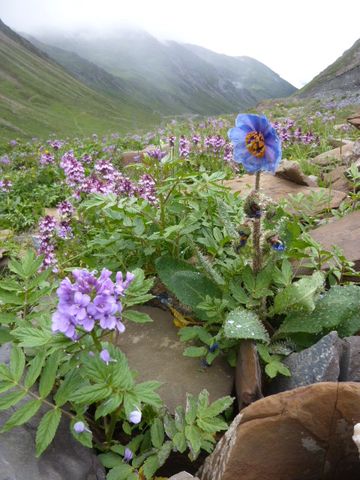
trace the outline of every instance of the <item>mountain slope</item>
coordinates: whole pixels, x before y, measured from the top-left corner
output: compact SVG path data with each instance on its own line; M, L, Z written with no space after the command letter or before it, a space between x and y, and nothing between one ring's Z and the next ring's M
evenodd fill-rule
M337 60L318 75L298 92L299 96L304 97L310 96L319 97L337 97L346 94L355 94L360 95L360 39L358 39L351 48L343 53Z
M185 45L175 42L161 42L146 32L130 30L117 32L111 36L103 37L76 35L46 35L41 38L42 42L73 52L94 63L111 74L131 84L137 90L137 98L142 102L165 114L197 113L206 115L213 114L230 113L253 106L261 99L288 95L297 90L261 63L247 57L227 57L199 47ZM230 65L226 72L222 70L221 61L226 62Z
M59 65L28 41L13 31L0 20L0 139L7 139L18 135L30 137L46 135L55 131L58 135L77 134L88 134L94 132L104 133L110 130L117 131L127 131L134 128L143 126L153 120L151 112L135 101L129 101L125 93L122 98L118 97L115 102L111 97L101 94L81 83L70 75Z

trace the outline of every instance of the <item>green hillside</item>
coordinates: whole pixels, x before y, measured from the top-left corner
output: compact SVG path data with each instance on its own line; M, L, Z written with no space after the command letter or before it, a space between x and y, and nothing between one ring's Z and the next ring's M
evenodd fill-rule
M119 94L115 99L86 86L67 73L63 68L26 40L14 32L0 21L0 140L23 136L43 136L55 131L59 135L74 135L118 131L123 132L145 127L157 120L150 110L131 99L124 93L122 99Z
M172 41L162 42L146 32L135 30L124 30L108 36L69 34L65 36L61 34L44 35L41 40L48 45L46 51L69 70L73 69L73 52L123 81L125 85L136 90L136 99L163 114L176 114L193 113L205 115L231 113L254 106L260 99L287 96L297 90L269 68L253 59L246 57L237 58L220 55L205 49L182 44ZM231 69L222 69L221 61L232 65ZM62 49L62 53L49 49L49 45ZM68 58L63 54L64 49L68 51Z

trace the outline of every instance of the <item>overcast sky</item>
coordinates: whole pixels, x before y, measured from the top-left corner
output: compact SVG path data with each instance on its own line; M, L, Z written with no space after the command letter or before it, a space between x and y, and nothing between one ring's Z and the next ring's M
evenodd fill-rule
M124 24L142 28L159 37L197 44L221 53L232 55L248 55L264 63L294 85L300 87L329 65L360 37L360 0L176 0L0 0L0 18L14 30L35 34L43 29L66 29L67 31L96 29L103 31L109 31Z

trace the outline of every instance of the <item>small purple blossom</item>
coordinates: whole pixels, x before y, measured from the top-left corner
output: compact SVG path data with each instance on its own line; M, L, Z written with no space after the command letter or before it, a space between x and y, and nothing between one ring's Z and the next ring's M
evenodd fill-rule
M102 361L108 365L112 359L111 358L109 351L107 349L103 349L100 353L100 357Z
M132 450L127 447L126 446L123 459L126 463L130 462L133 458L133 454Z
M11 190L12 186L12 182L10 180L4 179L6 180L0 180L0 192L7 193Z
M141 422L142 414L140 410L139 409L135 409L137 410L132 411L129 416L129 421L134 424L138 424Z
M158 161L160 161L168 154L164 151L163 151L159 148L154 148L156 149L152 149L146 150L146 153L149 157L154 159Z
M73 426L73 430L74 428L75 433L80 434L84 432L88 432L90 433L92 432L88 429L83 421L77 421Z

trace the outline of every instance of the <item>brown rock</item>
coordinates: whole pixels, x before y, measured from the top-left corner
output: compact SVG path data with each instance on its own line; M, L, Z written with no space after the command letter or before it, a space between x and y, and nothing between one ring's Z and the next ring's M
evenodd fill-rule
M324 205L320 205L318 210L313 212L316 213L320 212L327 208L337 208L346 196L346 193L332 189L331 190L318 187L310 187L296 184L296 183L268 174L264 174L261 178L261 190L275 201L285 198L290 194L295 194L302 193L306 195L315 192L328 192L329 196L329 201ZM224 181L223 184L235 192L240 192L242 196L247 196L254 188L254 181L255 177L252 175L245 175L239 178Z
M238 354L235 379L236 392L237 396L239 410L259 399L263 397L262 392L262 381L261 370L257 351L255 343L250 340L243 340L240 344Z
M298 162L285 159L282 160L279 167L275 174L277 177L285 179L300 185L304 185L308 186L317 187L317 183L311 178L305 175L302 171L300 166Z
M143 152L141 151L133 151L131 152L124 152L121 157L123 165L126 166L131 164L135 164L141 162L143 159Z
M118 337L117 344L126 355L131 369L136 370L139 374L136 380L141 381L156 380L164 383L158 391L165 404L172 413L179 404L185 405L187 392L197 396L205 388L210 392L210 400L213 401L223 396L230 395L233 389L234 377L234 371L223 358L217 358L210 367L201 368L200 359L182 356L186 345L178 338L178 330L173 323L173 318L170 312L161 310L157 308L144 306L137 310L148 313L153 319L153 323L137 324L127 321L126 332Z
M324 177L324 181L327 186L340 191L347 192L351 190L351 185L347 178L346 179L345 173L349 167L343 166L337 166L336 168L328 173Z
M352 440L353 426L360 421L360 383L319 383L309 386L267 397L252 404L241 412L236 418L228 431L219 442L213 454L208 457L199 475L201 480L318 480L322 479L335 480L358 480L360 476L360 463L358 451Z
M348 260L355 262L355 268L360 271L360 211L355 211L339 219L336 219L311 231L311 236L318 242L323 245L326 250L331 250L332 246L337 246L343 250L344 254Z
M310 161L313 163L321 166L334 165L340 165L345 163L345 158L348 154L352 154L354 142L350 142L345 145L323 153L315 157Z
M348 123L350 123L350 124L358 129L360 129L360 112L352 116L347 118Z

